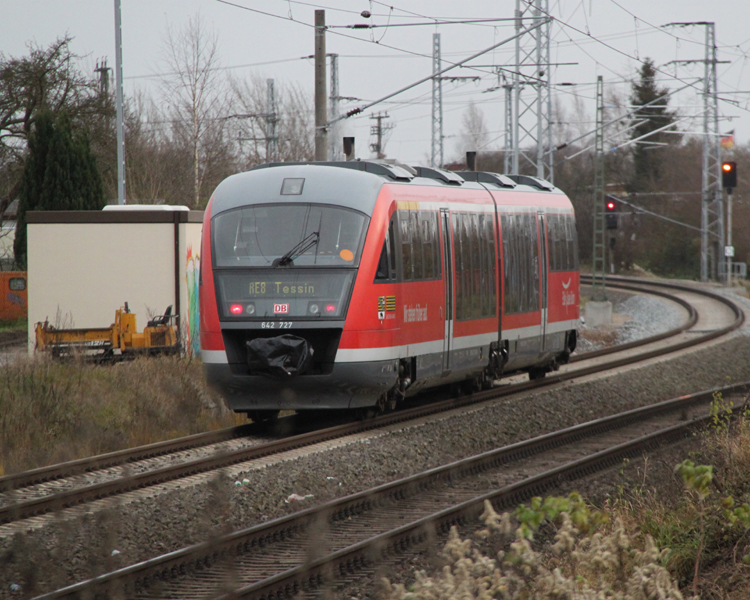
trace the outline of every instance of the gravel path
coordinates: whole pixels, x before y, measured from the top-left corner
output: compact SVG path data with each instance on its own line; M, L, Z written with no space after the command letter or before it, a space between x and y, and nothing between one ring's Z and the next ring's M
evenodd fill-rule
M677 327L685 321L685 311L665 298L643 294L632 294L622 291L607 289L607 296L613 305L613 325L601 328L589 328L583 319L579 330L580 336L577 352L582 353L597 350L607 346L623 344L659 334ZM583 296L591 290L587 286L582 286Z
M134 499L103 502L76 511L32 520L23 532L10 526L0 527L0 597L15 598L50 589L180 548L230 530L251 525L321 502L532 436L679 395L750 378L750 324L739 334L720 344L670 361L627 370L618 374L527 396L523 401L500 401L492 406L441 416L424 423L316 454L311 454L273 466L244 472L232 470L211 479L195 478L181 483L140 492ZM637 322L665 327L661 303L622 300ZM313 494L313 498L288 504L286 500L292 493L302 496ZM10 585L22 586L19 591L10 591ZM638 335L639 327L627 335Z

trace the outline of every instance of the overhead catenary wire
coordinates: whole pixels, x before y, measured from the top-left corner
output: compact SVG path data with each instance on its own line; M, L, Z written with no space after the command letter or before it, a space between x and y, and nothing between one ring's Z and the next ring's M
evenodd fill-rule
M442 75L447 72L468 62L494 49L546 24L547 19L542 19L540 22L527 28L520 32L498 43L472 55L437 72L421 79L366 105L359 107L348 112L334 120L328 122L326 126L347 118L366 110L379 103L403 92Z

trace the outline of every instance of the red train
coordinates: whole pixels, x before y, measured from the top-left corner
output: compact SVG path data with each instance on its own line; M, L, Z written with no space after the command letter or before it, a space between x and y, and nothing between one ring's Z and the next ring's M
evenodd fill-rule
M566 362L575 347L579 308L579 275L574 211L567 196L547 182L526 176L507 176L483 172L453 172L372 161L264 165L226 179L217 187L205 212L200 279L200 351L207 380L224 394L230 407L255 419L269 418L282 409L387 409L417 390L447 384L484 387L504 374L525 371L534 379Z

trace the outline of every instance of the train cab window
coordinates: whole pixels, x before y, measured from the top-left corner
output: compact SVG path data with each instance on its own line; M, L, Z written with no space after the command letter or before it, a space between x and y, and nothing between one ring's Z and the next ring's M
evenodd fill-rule
M493 221L491 215L472 213L453 213L452 218L453 222L455 275L456 319L464 320L490 317L496 315L496 262Z
M298 267L358 267L368 219L363 213L335 206L303 204L276 204L272 205L253 205L220 213L213 219L212 226L214 244L213 253L216 268L272 267L277 259L286 257L285 266Z
M501 218L501 223L503 246L504 274L504 309L506 314L523 313L539 310L539 256L537 218L534 213L527 214L504 214Z

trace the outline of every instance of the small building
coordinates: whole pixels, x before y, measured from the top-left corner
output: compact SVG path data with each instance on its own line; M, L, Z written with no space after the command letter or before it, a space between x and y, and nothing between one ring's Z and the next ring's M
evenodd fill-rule
M27 213L28 327L31 353L33 351L35 323L46 321L58 328L83 328L108 327L114 320L115 310L127 302L131 311L136 314L138 330L142 330L149 319L162 314L171 304L186 349L198 356L199 344L198 286L203 211L191 211L183 206L149 205L111 205L100 211L34 211Z

